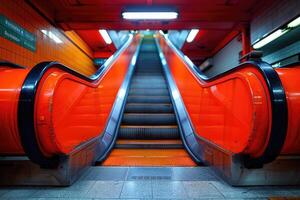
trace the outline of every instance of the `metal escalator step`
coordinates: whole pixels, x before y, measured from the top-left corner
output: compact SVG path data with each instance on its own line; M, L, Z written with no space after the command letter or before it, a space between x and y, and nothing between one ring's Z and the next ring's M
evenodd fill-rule
M141 72L133 74L132 80L141 80L150 79L165 80L164 75L164 74L159 72L157 73L150 73Z
M171 101L170 96L137 96L129 95L127 98L127 103L171 103Z
M155 83L147 82L149 83L144 83L140 84L134 83L130 85L130 88L139 89L167 89L167 85L165 84Z
M122 125L119 130L118 137L121 139L179 139L180 137L178 128L176 125L170 126L126 126Z
M145 96L143 95L147 96L149 95L158 96L167 96L169 95L169 91L166 89L130 89L129 94L130 95L136 95L134 96L140 95Z
M177 139L167 140L135 140L129 139L131 140L122 139L121 140L117 140L115 147L115 148L120 149L179 149L183 148L183 146L182 141Z
M158 72L156 73L134 73L132 78L135 79L139 79L152 78L156 78L165 79L164 74L165 73Z
M172 125L176 124L176 118L175 114L171 113L158 114L150 113L129 113L131 114L126 113L123 115L122 124L131 125Z
M141 75L135 75L134 74L133 79L131 79L133 82L138 81L146 81L144 80L151 81L149 80L153 81L157 80L158 81L165 81L163 74L151 74L145 75L147 74L143 74Z
M165 81L165 79L163 75L164 74L154 75L156 74L152 75L154 74L149 74L148 76L144 75L145 76L138 76L134 75L132 78L132 81L137 81L150 80L154 80Z
M173 108L172 104L145 104L128 103L125 107L125 113L173 113Z
M155 67L151 68L136 68L135 73L156 73L161 72L162 73L163 72L161 67Z
M162 80L156 79L157 80L153 79L146 79L144 80L132 80L131 83L132 85L136 85L147 84L151 83L159 85L166 85L166 84L165 80Z

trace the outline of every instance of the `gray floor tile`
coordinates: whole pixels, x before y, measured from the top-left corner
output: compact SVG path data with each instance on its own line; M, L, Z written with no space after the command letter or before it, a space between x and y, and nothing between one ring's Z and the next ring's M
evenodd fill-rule
M6 198L27 198L32 197L32 195L36 193L39 190L36 188L9 188L8 191L1 195L1 199Z
M293 192L295 191L291 188L293 187L285 186L280 187L276 186L277 187L255 187L253 190L259 194L260 196L269 197L294 197L296 196Z
M188 196L185 190L182 182L178 181L152 181L153 194L153 198L179 198L183 199L184 198L188 198Z
M300 197L300 186L282 187L232 187L223 181L217 178L209 168L205 167L197 167L183 168L179 167L171 168L148 167L144 168L139 167L127 168L117 168L92 167L82 178L70 187L0 187L0 199L44 200L52 200L56 199L61 200L67 199L82 200L102 199L103 200L121 199L132 200L144 200L148 199L165 200L172 199L181 200L192 199L196 200L211 199L220 199L224 198L230 200L266 200L270 197L278 197L282 196L291 197ZM127 179L131 181L123 181Z
M34 194L33 197L38 198L84 198L88 195L87 194L86 192L76 191L63 190L49 189L44 189Z
M205 199L209 198L213 198L222 199L223 197L223 196L212 184L212 183L205 181L191 181L187 182L183 182L183 184L187 193L190 199L191 198L205 198Z
M232 187L229 185L223 182L212 182L213 185L227 198L258 198L275 197L279 197L283 196L287 197L291 197L295 196L295 195L292 190L288 187L264 187L260 186L254 187Z
M0 197L4 194L8 192L9 191L11 190L4 188L0 188Z
M126 178L128 170L128 168L118 167L91 167L88 171L81 179L82 180L97 180L102 181L100 180L117 181L124 181Z
M14 198L16 199L12 198L13 199L9 198L9 200L94 200L91 198L71 198L65 197L67 198L25 198L19 199L21 198Z
M295 186L291 187L291 193L295 196L300 198L300 186Z
M171 180L172 176L172 168L153 167L132 167L134 168L129 168L127 180L132 181L141 180L145 181L146 180Z
M93 186L96 182L94 181L79 181L69 187L51 187L45 188L45 187L39 190L39 191L32 195L33 197L46 198L85 198L87 194L87 193Z
M218 181L219 179L209 167L191 167L187 168L179 167L174 167L173 169L173 173L172 180L183 181Z
M152 198L152 186L151 181L125 181L124 184L121 195L121 198Z
M146 199L139 199L133 198L135 199L131 198L117 198L119 199L112 198L114 199L110 198L106 199L107 198L93 198L93 200L148 200Z
M118 198L120 197L123 185L123 182L121 181L96 181L96 182L91 189L87 194L86 197L91 198Z
M263 196L261 196L255 192L250 189L246 187L233 187L229 185L228 184L223 182L218 182L214 181L210 183L215 186L218 191L222 193L222 195L226 198L263 198Z
M269 198L224 198L227 200L269 200Z

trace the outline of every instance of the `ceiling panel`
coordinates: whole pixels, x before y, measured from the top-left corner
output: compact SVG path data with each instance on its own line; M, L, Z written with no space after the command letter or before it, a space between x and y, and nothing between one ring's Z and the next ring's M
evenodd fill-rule
M262 8L262 6L269 6L273 0L50 0L30 0L35 4L45 7L51 7L54 18L54 22L61 26L65 30L75 30L87 43L94 51L114 51L113 45L106 45L99 34L97 29L120 30L140 30L144 29L163 30L177 29L178 30L195 28L199 28L200 31L195 41L184 45L183 50L186 54L190 55L192 59L202 59L208 56L223 38L242 23L244 24L250 21L255 11ZM129 6L149 6L149 8L156 6L174 6L179 13L178 19L169 22L163 21L127 21L122 19L121 14L124 9Z

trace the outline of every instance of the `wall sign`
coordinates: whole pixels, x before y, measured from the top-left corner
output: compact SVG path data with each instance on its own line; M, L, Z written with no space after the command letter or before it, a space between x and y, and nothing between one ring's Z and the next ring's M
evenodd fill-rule
M0 36L9 40L29 50L34 52L36 49L36 36L23 28L14 22L8 19L3 15L0 14Z

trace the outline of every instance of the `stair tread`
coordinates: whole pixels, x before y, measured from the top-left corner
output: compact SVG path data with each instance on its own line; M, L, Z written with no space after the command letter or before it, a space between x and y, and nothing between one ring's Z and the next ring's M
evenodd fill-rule
M154 140L149 140L135 139L137 140L131 139L120 139L115 142L118 144L182 144L182 141L177 139L170 139Z
M146 95L130 95L127 97L133 97L144 98L148 98L150 97ZM157 95L158 96L150 96L151 97L158 98L156 97L166 98L170 98L170 96L169 95L165 95L161 96Z
M176 115L173 113L124 113L124 115L166 115L170 116L171 115Z
M150 128L155 129L155 128L159 129L172 128L178 128L178 126L176 125L147 125L149 126L145 125L140 125L136 126L128 125L121 125L120 128Z
M172 104L170 103L128 103L125 105L142 105L146 106L150 105L163 106L172 106Z
M187 152L183 149L158 149L160 150L154 149L114 149L108 159L104 161L103 165L108 166L121 166L119 165L126 166L187 166L191 167L192 166L196 166L196 164L190 157Z

